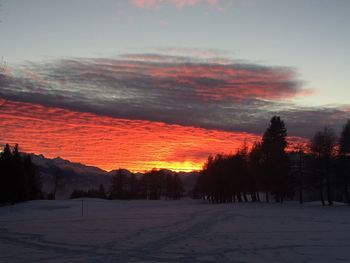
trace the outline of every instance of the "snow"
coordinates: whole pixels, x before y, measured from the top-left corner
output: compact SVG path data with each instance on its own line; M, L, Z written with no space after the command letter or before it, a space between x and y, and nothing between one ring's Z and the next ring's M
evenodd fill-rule
M158 201L128 201L84 199L84 216L81 215L82 200L72 200L32 201L12 206L0 207L0 262L277 262L350 262L350 207L342 205L336 205L332 207L323 207L314 203L301 205L294 202L282 204L249 203L212 205L200 200Z

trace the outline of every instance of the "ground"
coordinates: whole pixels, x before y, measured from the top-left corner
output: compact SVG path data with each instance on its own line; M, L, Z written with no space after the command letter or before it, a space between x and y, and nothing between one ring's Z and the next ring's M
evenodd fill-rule
M0 208L0 262L192 262L350 262L350 207L341 205L330 207L323 207L316 203L300 205L296 203L274 204L252 203L212 205L200 200L160 201L110 201L95 199L84 199L84 215L81 210L82 200L44 201L34 201Z

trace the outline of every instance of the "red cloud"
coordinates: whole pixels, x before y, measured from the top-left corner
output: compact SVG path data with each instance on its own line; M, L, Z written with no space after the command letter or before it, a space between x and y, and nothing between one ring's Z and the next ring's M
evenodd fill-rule
M279 100L290 99L296 96L305 96L310 95L312 91L301 89L295 72L289 68L279 67L270 67L248 64L225 64L201 61L191 61L179 56L165 56L157 54L132 54L121 57L124 59L103 59L72 61L63 61L62 65L57 65L57 68L61 66L67 70L67 74L61 76L57 79L40 78L40 74L27 70L26 76L37 84L48 86L58 84L73 83L79 81L82 86L85 81L91 84L107 81L112 81L106 86L112 86L119 82L127 83L128 88L134 85L136 89L141 89L142 85L147 82L164 96L166 91L170 97L179 99L186 98L192 98L198 101L220 101L233 102L256 99L271 100ZM181 89L181 94L175 91Z
M273 100L291 98L297 95L301 91L294 86L294 73L289 70L279 69L269 69L257 70L249 68L231 67L231 66L215 64L211 65L204 65L188 64L186 65L178 65L174 66L149 68L143 70L149 74L158 83L165 79L168 81L172 79L181 85L193 88L197 96L201 97L208 100L224 100L237 99L242 100L255 98Z
M0 129L1 139L0 143L19 143L23 151L41 154L51 158L59 156L69 160L99 167L103 169L109 170L121 167L130 169L134 171L142 171L151 169L155 167L179 170L189 170L200 169L209 154L224 153L232 153L245 142L249 145L260 139L260 136L243 132L228 132L175 125L170 125L159 122L121 119L97 116L89 113L82 113L51 107L46 107L34 104L0 100L0 118L2 122ZM301 138L294 137L290 140L295 144L302 142Z
M248 145L260 139L260 136L243 132L228 132L175 125L170 125L159 122L121 119L97 116L89 113L82 113L51 107L46 107L34 104L0 100L0 118L2 122L0 129L1 139L0 143L19 143L23 151L46 155L51 158L59 156L69 160L99 167L103 169L109 170L121 167L130 169L134 171L144 171L155 167L179 170L189 170L200 169L209 154L222 153L232 153L246 141ZM295 137L290 139L294 144L303 141L299 138Z
M44 107L40 105L1 100L0 117L3 123L0 127L1 143L19 143L23 151L38 153L42 153L46 156L51 158L59 156L73 161L96 166L108 170L122 167L137 171L144 171L155 167L179 170L187 170L200 169L207 157L208 153L223 152L227 153L235 151L244 141L252 142L258 139L257 135L237 132L226 132L174 125L169 125L159 122L120 119L96 116L92 114L75 112L57 108Z
M141 120L158 121L166 123L229 131L247 131L256 133L261 131L262 121L270 116L281 112L281 116L289 116L289 112L295 108L293 104L286 104L285 99L290 99L305 94L293 69L282 67L275 67L244 63L236 63L231 60L226 63L217 63L208 59L178 56L169 56L158 54L128 54L115 59L102 58L78 59L74 58L22 66L22 74L10 75L0 75L1 97L10 100L35 103L50 107L55 107L118 118ZM318 116L322 112L316 111L312 116Z

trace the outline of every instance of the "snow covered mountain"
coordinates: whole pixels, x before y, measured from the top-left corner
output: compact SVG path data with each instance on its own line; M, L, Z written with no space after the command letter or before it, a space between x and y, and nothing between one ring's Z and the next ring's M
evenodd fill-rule
M101 175L105 175L106 173L107 172L99 168L93 166L89 166L79 163L70 162L70 161L58 157L51 159L47 158L43 155L39 155L31 154L32 161L37 165L41 167L45 167L56 166L64 170L71 170L78 174L85 174L92 175L90 174Z
M47 158L42 155L31 154L32 161L37 165L41 176L43 193L49 193L53 192L56 176L59 176L56 198L63 199L69 198L70 194L76 189L83 190L94 189L98 188L101 183L106 187L109 186L111 179L111 175L107 172L96 167L83 165L83 164L71 162L58 157L51 159Z
M108 172L96 167L68 161L59 157L51 159L44 157L46 156L40 155L30 154L33 162L37 165L41 176L42 188L45 193L51 193L54 188L54 184L56 176L59 176L59 181L57 191L56 198L61 199L65 199L69 198L71 193L76 189L80 190L97 189L101 183L107 189L109 188L112 177L116 172L118 170L113 170ZM184 184L186 192L192 191L198 176L198 172L180 172L179 175ZM133 173L128 170L122 169L123 173L129 176ZM164 173L176 174L170 170L163 169ZM144 174L141 173L134 174L139 178Z

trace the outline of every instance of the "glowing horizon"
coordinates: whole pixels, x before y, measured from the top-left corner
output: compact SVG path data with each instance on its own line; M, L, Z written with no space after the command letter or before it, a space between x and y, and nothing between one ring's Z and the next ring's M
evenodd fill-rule
M243 132L228 132L176 125L171 125L159 122L119 119L99 116L88 113L77 112L34 104L2 100L0 110L2 143L19 144L22 151L43 155L48 158L60 157L67 160L101 168L108 171L120 168L124 168L134 172L142 172L155 168L160 169L164 168L176 171L185 171L200 170L209 155L220 153L233 153L245 143L250 144L259 140L260 136Z

